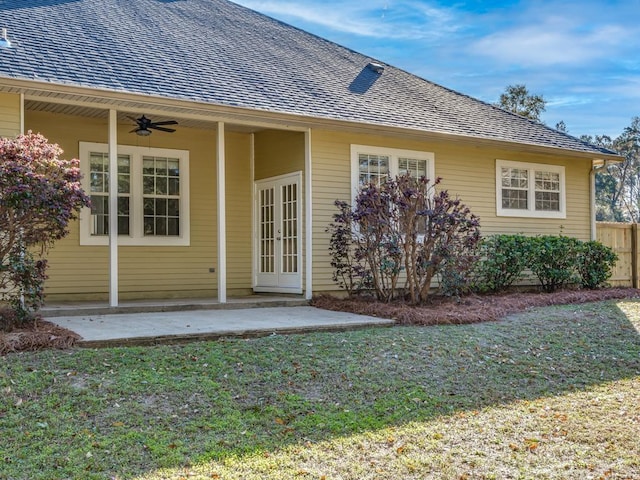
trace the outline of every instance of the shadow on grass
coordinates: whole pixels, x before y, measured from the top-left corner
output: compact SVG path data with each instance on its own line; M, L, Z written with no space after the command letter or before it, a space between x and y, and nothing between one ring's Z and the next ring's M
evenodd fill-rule
M8 458L9 478L75 477L81 472L86 478L119 475L126 479L161 468L171 468L280 449L293 444L320 441L412 422L426 421L456 412L557 395L587 388L592 385L640 376L640 315L630 318L613 302L548 308L513 316L505 322L422 328L406 327L327 334L317 334L161 347L42 353L6 357L7 375L0 374L0 388L12 384L10 404L3 405L0 425L12 441L0 451L0 458ZM640 313L640 303L627 302L634 309Z

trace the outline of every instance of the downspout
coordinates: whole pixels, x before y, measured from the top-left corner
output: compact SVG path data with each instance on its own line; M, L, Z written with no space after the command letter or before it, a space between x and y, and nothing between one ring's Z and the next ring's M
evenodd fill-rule
M600 164L594 163L598 160L594 160L592 163L592 167L589 174L590 192L590 215L591 219L590 232L591 240L596 240L597 238L596 206L596 198L595 177L597 172L607 166L607 161L605 160Z

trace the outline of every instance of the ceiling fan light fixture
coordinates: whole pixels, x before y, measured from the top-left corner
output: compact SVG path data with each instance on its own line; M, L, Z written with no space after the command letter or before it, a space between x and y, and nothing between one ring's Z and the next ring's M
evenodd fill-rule
M140 136L148 136L153 132L150 130L156 130L164 132L172 133L176 131L175 129L165 127L168 125L178 125L178 121L172 120L157 121L155 122L148 118L144 115L140 116L142 117L136 118L130 116L126 117L128 118L137 124L137 127L130 131L130 133L135 133Z

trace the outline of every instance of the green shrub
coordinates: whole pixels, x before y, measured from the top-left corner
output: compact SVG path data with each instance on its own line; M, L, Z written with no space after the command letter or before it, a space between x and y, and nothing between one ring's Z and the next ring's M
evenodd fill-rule
M530 238L531 252L529 267L539 280L544 291L548 292L552 292L564 286L577 280L576 275L577 256L582 242L574 238L563 236L544 235Z
M519 278L529 262L531 246L531 239L522 235L499 234L484 238L480 244L479 253L480 258L475 267L473 285L473 289L480 292L496 292L505 290Z
M612 249L596 241L589 241L581 244L577 257L577 270L581 280L581 284L584 288L593 289L603 285L610 277L612 273L612 269L618 258Z

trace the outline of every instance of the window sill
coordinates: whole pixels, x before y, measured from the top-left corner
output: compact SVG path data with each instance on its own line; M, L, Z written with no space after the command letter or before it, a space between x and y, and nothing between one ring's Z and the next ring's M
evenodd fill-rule
M496 215L499 217L512 217L529 218L552 219L566 219L566 212L537 211L519 210L499 209Z
M118 236L118 246L142 246L151 247L155 246L164 247L186 247L190 246L190 241L189 237L148 237L138 238L122 236ZM91 236L89 237L81 238L80 243L81 246L109 246L109 240L108 236Z

